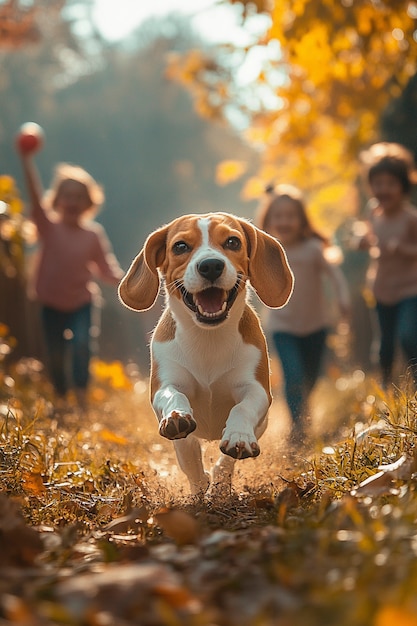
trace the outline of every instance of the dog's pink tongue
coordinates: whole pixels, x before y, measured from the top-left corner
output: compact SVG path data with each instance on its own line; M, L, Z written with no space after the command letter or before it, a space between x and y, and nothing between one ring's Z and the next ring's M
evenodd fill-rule
M218 312L222 308L225 297L225 292L221 289L212 287L198 293L196 297L197 302L202 308L206 313L214 313Z

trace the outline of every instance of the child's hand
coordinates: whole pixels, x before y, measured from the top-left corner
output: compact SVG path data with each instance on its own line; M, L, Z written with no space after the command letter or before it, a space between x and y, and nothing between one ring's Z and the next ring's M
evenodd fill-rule
M373 237L367 222L360 220L356 220L352 226L351 231L351 235L347 243L348 249L353 250L357 250L368 251L374 244Z
M28 122L21 126L16 137L16 147L18 152L23 156L31 154L38 151L42 148L44 140L44 131L36 122Z
M370 233L368 233L362 237L358 242L357 249L360 250L364 251L368 251L375 246L375 237Z

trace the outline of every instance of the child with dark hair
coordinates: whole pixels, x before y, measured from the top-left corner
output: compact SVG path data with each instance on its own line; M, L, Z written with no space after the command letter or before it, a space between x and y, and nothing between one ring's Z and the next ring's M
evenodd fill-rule
M379 356L383 387L386 388L392 381L394 359L397 341L401 347L415 386L417 386L417 211L410 201L410 194L415 178L413 157L407 149L396 143L381 142L373 145L359 156L365 168L372 198L370 202L371 212L368 222L368 231L358 244L359 249L369 249L373 261L370 267L369 275L376 304L376 309L380 331L380 343Z
M285 249L295 280L293 295L283 309L270 309L265 312L264 325L266 331L271 337L282 365L286 399L293 421L293 438L297 440L303 436L304 422L308 408L308 399L319 376L323 359L329 323L328 307L323 284L323 277L328 276L332 281L341 313L347 316L350 308L350 299L347 284L337 263L326 254L330 247L326 237L314 230L308 217L301 190L289 185L279 185L274 188L268 188L264 200L257 209L256 225L278 239Z
M41 314L49 372L56 394L63 399L72 387L80 406L85 406L91 354L92 302L98 288L93 281L96 276L116 287L123 275L103 227L93 219L104 199L104 193L100 185L81 167L65 163L58 164L50 189L43 195L41 182L30 152L19 150L26 180L31 208L30 217L36 225L41 246L34 281L34 293L41 306Z

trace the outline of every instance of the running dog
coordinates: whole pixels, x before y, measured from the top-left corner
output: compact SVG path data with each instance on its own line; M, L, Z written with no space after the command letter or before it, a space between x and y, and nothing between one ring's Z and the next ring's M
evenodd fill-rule
M124 305L136 311L145 311L153 306L163 282L166 295L166 307L152 335L150 391L152 405L159 422L159 434L173 441L179 465L188 478L192 495L204 493L210 485L210 474L204 470L200 440L220 440L221 455L211 472L211 482L231 485L235 460L258 456L260 452L258 439L266 429L268 411L271 401L269 357L265 338L257 315L248 301L249 283L265 306L276 308L284 306L292 293L293 277L284 251L279 242L246 220L227 213L217 213L185 215L151 233L119 285L119 297Z

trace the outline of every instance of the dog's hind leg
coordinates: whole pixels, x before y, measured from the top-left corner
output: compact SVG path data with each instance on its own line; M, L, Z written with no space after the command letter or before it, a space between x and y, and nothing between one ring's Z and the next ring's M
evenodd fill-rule
M194 435L189 435L188 438L175 440L174 445L179 465L181 469L186 475L190 484L191 495L197 495L202 494L206 492L210 484L210 478L208 472L204 471L201 448L199 440Z
M236 460L228 455L221 454L219 458L212 469L212 489L217 492L226 493L230 494L231 490L234 467Z

